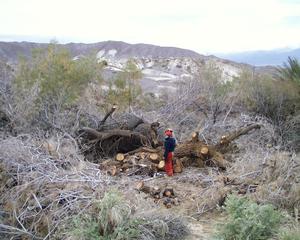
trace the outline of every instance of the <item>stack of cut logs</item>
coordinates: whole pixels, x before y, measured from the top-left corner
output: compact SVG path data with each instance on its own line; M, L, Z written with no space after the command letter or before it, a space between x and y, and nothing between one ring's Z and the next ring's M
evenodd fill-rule
M145 147L141 147L141 148L125 154L121 153L116 154L115 159L110 159L100 163L100 169L106 170L110 175L114 176L121 172L127 173L127 175L148 175L152 176L158 171L164 170L165 163L163 159L162 153L162 149L153 149Z

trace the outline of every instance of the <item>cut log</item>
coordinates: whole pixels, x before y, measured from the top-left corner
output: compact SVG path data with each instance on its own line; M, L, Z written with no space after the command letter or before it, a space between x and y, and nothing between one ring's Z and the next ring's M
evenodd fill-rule
M111 166L109 170L108 169L108 174L110 174L112 176L116 176L118 172L118 168L115 166Z
M100 165L100 169L107 169L112 166L121 167L122 163L123 162L111 160L105 160L107 161L103 161Z
M190 140L194 143L199 141L199 132L195 132L193 133L192 134L192 140Z
M259 129L261 126L259 124L255 124L244 128L242 128L226 136L222 136L217 146L222 146L227 145L233 141L234 140L241 136L246 134L252 130L255 129Z
M184 144L179 144L176 148L174 153L175 157L181 158L184 157L201 157L200 148L200 146L196 143L182 143Z
M183 165L181 161L178 159L176 159L175 162L174 169L174 173L181 173L183 169Z
M209 152L209 150L207 146L202 146L200 151L202 155L206 156Z
M159 155L156 153L151 153L149 156L150 160L154 162L159 160Z
M164 170L165 165L165 161L161 160L158 165L157 168L160 170Z
M124 154L120 153L118 153L115 158L116 158L117 161L123 161L125 158Z
M83 128L79 130L79 132L81 135L85 134L84 138L87 140L92 140L97 139L101 137L101 133L94 129L86 127L83 127Z
M163 196L170 197L175 196L174 191L172 188L166 188L163 192Z
M141 191L145 193L149 194L153 197L156 198L160 198L160 194L161 190L160 188L156 186L154 187L146 186L143 181L142 181L138 183L135 188L136 190Z
M126 153L125 155L132 155L139 152L146 152L153 153L157 153L162 150L159 148L155 149L146 147L141 147L139 148L134 150Z

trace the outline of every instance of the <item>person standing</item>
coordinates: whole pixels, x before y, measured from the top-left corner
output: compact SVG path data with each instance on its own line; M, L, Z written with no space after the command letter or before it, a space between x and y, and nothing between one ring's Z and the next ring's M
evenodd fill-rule
M173 176L173 155L176 145L176 141L173 135L173 130L171 129L167 129L166 131L165 129L165 133L164 150L165 170L168 176Z

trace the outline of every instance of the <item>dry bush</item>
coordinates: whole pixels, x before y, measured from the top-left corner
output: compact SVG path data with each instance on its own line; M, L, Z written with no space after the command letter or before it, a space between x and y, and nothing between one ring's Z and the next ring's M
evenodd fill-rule
M232 154L231 159L232 163L231 167L228 171L229 176L238 182L257 186L255 194L253 195L257 201L264 203L271 203L279 207L292 210L299 209L300 203L300 187L299 183L300 169L300 158L298 154L294 152L284 152L280 150L281 146L276 144L276 136L278 137L274 126L264 121L260 120L262 127L260 131L253 132L253 134L244 136L237 141L237 145L239 149L238 153Z
M297 215L300 208L300 159L299 155L287 152L276 152L269 157L265 163L263 171L260 180L262 180L262 184L259 186L255 195L256 199L260 202L270 202L282 208L286 208L296 212L294 213Z
M91 163L82 161L80 156L75 152L70 152L63 150L63 146L55 150L58 154L51 155L44 149L40 147L41 142L37 142L29 136L24 135L14 138L8 138L0 142L1 176L4 176L4 181L1 181L1 192L0 205L3 210L5 217L0 224L0 234L5 234L11 236L26 236L38 239L50 236L54 233L57 227L73 215L83 211L90 206L93 201L100 198L103 194L107 185L112 184L111 178L106 176L101 173L97 166Z

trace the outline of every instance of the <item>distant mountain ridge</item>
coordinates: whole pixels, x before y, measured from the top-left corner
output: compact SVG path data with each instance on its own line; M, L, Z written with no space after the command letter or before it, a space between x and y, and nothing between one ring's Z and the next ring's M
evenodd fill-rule
M131 44L120 41L103 41L105 42L92 43L88 44L82 43L76 43L60 44L69 49L73 57L80 55L86 55L92 53L96 53L100 51L104 54L115 54L115 57L119 58L142 57L162 58L179 57L201 58L205 57L191 50L173 47L164 47L148 44ZM0 42L0 59L2 59L14 62L17 61L19 56L21 55L29 57L31 55L32 49L37 48L42 48L47 47L47 43L19 42Z
M198 76L201 71L212 65L219 69L221 74L220 81L226 82L232 80L240 75L245 70L254 71L254 67L247 64L242 64L212 56L208 56L202 55L190 50L173 47L162 47L149 44L130 44L119 41L107 41L89 44L77 43L60 44L69 50L74 60L94 53L99 61L106 61L107 65L103 68L102 76L108 83L117 76L119 72L123 70L126 65L128 58L135 58L135 63L142 73L141 85L144 92L150 92L160 94L166 90L174 93L178 87L194 78ZM0 42L0 61L7 63L13 68L18 61L20 55L30 57L34 48L45 48L50 44L44 43L20 42ZM262 67L255 67L256 73L273 71L269 69Z
M276 65L282 65L284 61L285 62L287 61L288 57L294 57L300 60L300 48L296 48L298 49L278 49L267 51L257 51L243 52L231 54L217 54L218 57L224 58L237 62L241 63L245 63L257 66Z

